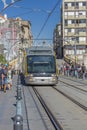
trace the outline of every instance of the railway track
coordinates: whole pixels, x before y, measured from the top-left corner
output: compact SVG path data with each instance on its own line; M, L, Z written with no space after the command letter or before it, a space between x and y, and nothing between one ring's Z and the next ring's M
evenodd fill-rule
M71 104L77 108L75 109L78 109L78 112L81 111L83 112L84 110L87 111L87 107L85 103L81 102L80 103L80 98L78 101L78 98L73 95L73 97L71 93L67 93L67 90L71 89L75 91L79 94L80 93L86 96L87 95L87 91L84 91L84 89L79 89L79 87L77 87L74 83L73 85L68 83L65 83L63 79L63 83L62 81L59 81L58 86L52 87L53 86L48 87L44 86L46 87L40 87L42 86L36 87L36 86L32 88L32 87L23 86L25 87L23 91L23 94L25 99L24 99L26 111L27 123L28 130L32 130L31 127L31 121L30 117L31 113L30 115L31 110L28 106L29 101L31 102L30 100L32 99L34 103L34 105L32 109L34 109L35 108L37 112L35 113L39 113L40 119L43 124L43 125L42 129L45 130L52 130L50 129L55 130L55 129L58 130L65 130L65 128L69 125L70 127L71 130L76 130L72 127L71 129L71 126L68 124L73 124L73 120L72 123L68 122L70 123L66 123L63 124L64 120L67 122L66 120L68 118L67 116L65 120L65 117L62 117L62 119L61 118L61 110L62 106L65 110L66 108L64 103L63 105L65 106L58 105L57 107L61 106L61 108L57 108L59 110L55 113L60 113L59 114L58 118L57 115L54 114L55 112L55 110L53 110L55 107L55 105L51 105L52 101L51 99L53 99L57 100L56 101L56 103L58 99L59 101L60 99L59 103L63 102L60 100L63 98L58 98L61 97L65 98L63 99L66 100ZM45 113L47 117L48 118L49 116L49 119L46 119L45 118L43 112L42 108L43 110L44 108ZM53 92L50 97L49 94L51 90L52 92L53 90ZM72 111L67 113L74 113L73 110L70 110ZM25 95L29 95L29 97L30 98L26 99L27 96ZM82 126L83 130L85 130L83 124ZM58 95L56 97L56 99L54 97L54 95ZM85 116L84 113L83 114L84 116L79 117L81 118ZM48 127L50 123L51 124L49 129ZM80 84L80 87L82 87L82 84ZM51 103L49 103L49 100L51 100ZM69 107L67 111L70 111ZM72 114L72 119L73 117L73 115L75 114ZM36 128L34 129L36 130L39 128ZM44 93L43 95L43 91L44 89ZM47 95L44 94L46 93L48 94ZM48 122L47 122L47 120L50 120ZM65 92L66 87L67 89ZM53 101L54 103L55 101L53 100ZM76 107L77 105L79 107ZM52 122L48 123L49 122L50 121ZM73 82L75 83L74 80ZM77 113L76 111L76 113L75 116ZM47 92L49 92L49 93L46 92L49 91ZM67 101L63 101L65 102ZM57 103L55 104L57 105ZM34 118L33 116L32 118ZM40 129L41 129L40 127L39 130ZM62 86L64 87L61 87ZM59 96L60 95L62 96ZM52 107L54 108L51 108ZM62 115L63 116L65 115ZM65 124L65 127L64 125ZM45 90L48 89L46 90L48 91Z
M87 106L84 105L69 95L68 95L64 92L54 87L54 89L60 93L71 101L86 111L87 111Z
M42 96L48 107L52 112L54 115L54 116L60 124L61 125L63 129L68 129L65 127L69 126L71 130L74 130L75 128L70 126L71 123L72 125L74 121L75 120L71 121L71 119L75 118L73 116L74 116L78 115L79 116L80 114L79 112L83 111L82 112L85 117L83 110L84 112L84 110L87 111L87 110L86 106L82 105L79 101L78 104L76 99L76 101L72 101L75 100L72 98L73 100L69 99L71 98L65 95L67 95L67 93L63 93L59 91L54 91L57 90L58 88L58 87L57 85L57 89L53 88L55 87L49 87L45 88L47 87L42 88L40 87L36 87L36 88L39 92L41 96ZM73 106L75 110L75 113L73 110ZM70 120L70 121L67 122L69 123L64 123L68 121L67 120ZM70 113L69 117L67 114L68 112L68 114ZM72 115L72 118L71 117L71 113L73 113ZM79 115L77 113L77 109L78 111ZM62 102L62 98L63 100L63 105ZM45 92L47 91L49 90L49 92ZM82 118L81 116L79 119ZM64 110L61 109L64 108ZM56 100L51 100L54 99ZM62 107L61 105L62 103ZM62 120L61 118L62 116ZM47 90L44 90L45 89ZM57 98L54 98L55 97ZM56 105L53 105L54 104ZM62 112L63 111L65 112Z
M77 78L73 77L75 78L72 77L62 76L60 76L60 78L65 79L70 81L74 81L75 84L75 82L78 83L85 85L87 85L87 81L82 79Z
M31 95L31 97L33 102L36 109L37 109L37 113L39 113L40 119L43 124L43 126L42 130L52 130L50 129L55 130L63 130L61 126L59 124L55 118L52 113L47 106L41 96L35 88L33 86L33 89L29 87L25 87L27 88L27 92L28 92L30 96L29 95L29 99ZM29 123L30 125L29 111L27 104L26 93L24 89L23 88L23 93L25 108L26 114L27 126L28 130L30 130L30 126ZM42 106L44 110L45 112L45 119L44 117L42 113L43 113L41 109L41 106ZM38 102L39 100L39 103L42 105L40 106L39 104L38 106ZM49 116L49 119L46 119L46 116L48 118ZM51 124L50 127L49 129L49 124ZM34 129L37 130L37 129L38 128ZM38 101L36 100L38 99Z
M51 110L49 108L43 99L40 94L37 90L38 89L33 88L34 91L42 105L46 112L53 125L55 129L56 130L63 130L62 126L60 124L53 114Z
M83 93L84 94L84 93L87 94L87 87L85 89L83 87L84 86L84 83L81 82L80 84L78 81L77 82L76 81L74 82L75 81L70 79L71 81L73 81L73 83L68 83L69 82L69 79L66 78L68 80L64 81L64 78L62 78L61 80L58 81L64 84L63 85L66 85L66 87L70 88L71 87L71 88L75 88L77 91L79 96L79 92L81 92L82 93L82 92L85 92ZM87 111L87 107L86 104L85 105L83 103L80 102L80 100L78 101L78 99L74 97L74 98L70 94L68 94L65 91L63 91L57 87L53 87L53 89L54 89L66 97L74 103L86 111ZM76 82L76 83L79 83L78 85L77 84L76 85L74 84ZM80 85L80 87L77 86ZM79 90L79 91L78 91Z
M61 82L67 85L80 90L86 92L87 92L87 86L86 88L87 84L87 83L80 81L79 81L75 79L68 78L64 77L63 77L59 79L59 82ZM76 83L76 84L75 85L75 83ZM83 89L83 87L84 87L84 88Z

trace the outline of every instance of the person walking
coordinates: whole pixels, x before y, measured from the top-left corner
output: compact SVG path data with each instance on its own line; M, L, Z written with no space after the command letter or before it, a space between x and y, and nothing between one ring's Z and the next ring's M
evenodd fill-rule
M85 80L86 68L83 62L81 69L82 71L83 80Z
M9 66L8 69L8 89L11 89L12 85L12 81L11 72L11 66Z
M6 63L3 67L3 71L2 74L3 72L2 76L3 88L4 92L6 92L6 88L8 84L7 77L8 71L8 67Z
M71 76L74 77L74 73L75 69L73 63L71 66Z
M3 75L2 65L0 63L0 91L2 88L2 73Z

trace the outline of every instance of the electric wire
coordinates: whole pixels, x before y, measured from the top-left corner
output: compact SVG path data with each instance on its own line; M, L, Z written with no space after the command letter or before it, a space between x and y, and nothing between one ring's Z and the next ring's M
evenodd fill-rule
M37 36L36 39L38 39L38 38L46 25L50 17L58 5L60 1L60 0L57 1L57 2L51 11L48 15L47 18L44 23L40 30L40 31Z

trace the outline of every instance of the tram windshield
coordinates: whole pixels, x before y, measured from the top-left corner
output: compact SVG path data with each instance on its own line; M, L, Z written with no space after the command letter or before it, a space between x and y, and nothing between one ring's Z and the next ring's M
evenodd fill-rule
M43 55L39 56L41 55L37 56L33 55L35 56L27 56L27 62L28 66L27 70L28 68L28 73L55 73L56 71L55 60L54 56L46 56L48 55L44 56L45 55L41 56Z

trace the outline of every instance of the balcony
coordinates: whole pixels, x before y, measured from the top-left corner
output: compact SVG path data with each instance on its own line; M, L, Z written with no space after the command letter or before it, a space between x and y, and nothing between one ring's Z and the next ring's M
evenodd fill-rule
M86 23L81 24L83 23L80 24L79 22L79 27L86 27Z

